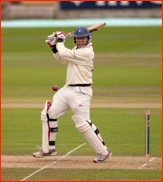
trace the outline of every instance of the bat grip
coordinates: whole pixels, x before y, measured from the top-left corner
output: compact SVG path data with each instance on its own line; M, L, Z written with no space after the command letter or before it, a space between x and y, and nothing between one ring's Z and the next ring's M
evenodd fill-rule
M90 32L97 31L97 29L93 29L95 30L91 30Z

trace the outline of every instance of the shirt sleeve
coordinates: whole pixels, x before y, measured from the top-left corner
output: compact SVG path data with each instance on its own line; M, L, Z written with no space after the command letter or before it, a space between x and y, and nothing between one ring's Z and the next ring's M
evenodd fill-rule
M67 59L65 59L59 55L58 51L57 53L53 54L54 58L61 64L66 64L67 65L69 63L65 60Z

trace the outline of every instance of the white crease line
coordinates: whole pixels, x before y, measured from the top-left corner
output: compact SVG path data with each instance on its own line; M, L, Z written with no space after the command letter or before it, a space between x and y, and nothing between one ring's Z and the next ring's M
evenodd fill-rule
M64 158L66 157L73 152L82 146L86 144L87 143L84 143L80 145L76 148L72 150L65 155L60 158L49 165L45 166L38 170L34 172L28 176L21 180L19 181L23 181L27 179L35 174L48 167L56 163L58 162L56 161L59 161Z
M140 169L148 164L149 163L146 163L144 164L137 169ZM149 160L150 163L152 161L156 158L151 158L153 159Z
M150 163L152 161L156 158L151 158L153 159L149 160Z

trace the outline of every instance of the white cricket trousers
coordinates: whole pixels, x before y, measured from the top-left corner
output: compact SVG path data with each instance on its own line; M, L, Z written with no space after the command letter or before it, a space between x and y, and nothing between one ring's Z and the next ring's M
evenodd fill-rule
M53 119L57 119L62 116L71 108L75 115L76 114L80 114L85 120L90 121L90 103L92 96L92 87L90 86L83 87L81 86L70 86L66 85L60 89L53 97L53 101L51 106L48 112L49 116L49 118Z
M92 87L90 86L83 87L81 86L70 86L66 85L60 89L53 97L53 102L49 110L48 111L49 118L55 120L62 116L71 108L74 113L79 115L89 122L92 129L103 144L104 145L105 145L98 130L95 125L91 123L90 116L90 103L92 96ZM55 142L56 136L58 129L58 122L49 121L50 127L51 128L50 130L49 149L51 149L55 148Z

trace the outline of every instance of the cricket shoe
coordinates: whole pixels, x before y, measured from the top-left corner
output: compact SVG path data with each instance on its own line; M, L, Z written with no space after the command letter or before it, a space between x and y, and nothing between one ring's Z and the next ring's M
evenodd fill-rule
M57 152L56 149L51 149L49 150L49 153L46 153L46 154L43 152L42 148L40 147L39 148L41 148L41 150L39 152L33 153L33 156L37 158L42 158L47 156L54 156L57 155ZM38 147L37 147L38 148Z
M98 155L98 158L93 160L94 163L98 163L103 162L108 158L110 158L112 156L112 152L111 154L110 150L107 149L108 153L107 155L101 155L103 154Z

